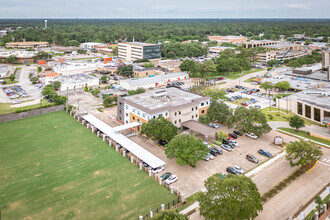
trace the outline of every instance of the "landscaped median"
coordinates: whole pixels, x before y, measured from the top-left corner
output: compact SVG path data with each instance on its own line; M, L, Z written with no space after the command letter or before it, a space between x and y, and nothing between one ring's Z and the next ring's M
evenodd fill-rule
M297 133L294 129L288 128L279 127L279 128L275 129L279 132L284 133L288 135L296 137L300 139L308 139L313 142L317 144L325 147L330 148L330 141L329 141L319 138L311 136L310 136L309 132L298 130Z

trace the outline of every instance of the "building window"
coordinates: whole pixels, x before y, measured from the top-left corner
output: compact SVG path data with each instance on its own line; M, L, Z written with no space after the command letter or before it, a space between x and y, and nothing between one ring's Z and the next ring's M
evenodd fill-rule
M137 114L140 115L140 111L138 111Z
M176 117L177 113L177 112L175 112L174 114Z
M192 108L192 111L194 111L194 108Z
M137 122L140 122L140 119L137 119Z
M205 110L202 110L201 113L205 113Z
M201 103L201 106L204 106L204 103Z
M330 117L330 112L326 111L324 111L324 118L329 117Z
M165 116L168 116L168 113L166 111Z
M197 110L197 106L196 105L195 110Z
M181 119L179 119L179 123L181 123Z
M196 113L195 117L197 118L198 116Z
M179 111L179 115L181 115L181 111Z
M303 108L302 103L297 102L297 110L298 114L302 115L303 113Z
M122 119L120 116L119 118L120 122Z
M133 115L132 120L135 120L135 117Z
M321 120L320 109L316 108L314 108L314 119L315 121L319 121L320 123Z
M194 117L194 115L192 115L192 120Z
M206 104L208 105L209 104L207 100Z
M128 121L126 119L126 124L128 124Z
M119 113L122 113L122 110L119 110Z
M175 120L174 124L177 124L177 121Z
M309 105L305 105L305 117L310 118L311 118L311 107Z

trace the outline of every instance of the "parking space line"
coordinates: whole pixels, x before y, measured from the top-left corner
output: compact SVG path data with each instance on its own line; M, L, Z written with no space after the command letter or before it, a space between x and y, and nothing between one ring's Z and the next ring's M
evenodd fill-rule
M320 163L330 167L330 165L321 161L318 162Z

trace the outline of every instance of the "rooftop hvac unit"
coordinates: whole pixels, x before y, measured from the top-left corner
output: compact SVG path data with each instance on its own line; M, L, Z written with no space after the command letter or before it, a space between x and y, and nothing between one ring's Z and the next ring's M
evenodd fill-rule
M156 99L160 99L168 97L167 96L167 91L165 90L157 90L159 91L155 91L152 97L152 98Z

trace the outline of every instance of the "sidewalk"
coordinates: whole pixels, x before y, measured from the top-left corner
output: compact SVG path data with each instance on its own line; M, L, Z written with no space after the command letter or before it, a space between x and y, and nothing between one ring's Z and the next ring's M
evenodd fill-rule
M303 212L305 217L312 211L315 209L316 205L315 201L313 201ZM329 193L328 194L327 189L325 189L320 195L322 199L323 200ZM293 219L294 220L303 220L302 216L299 214L300 215Z

